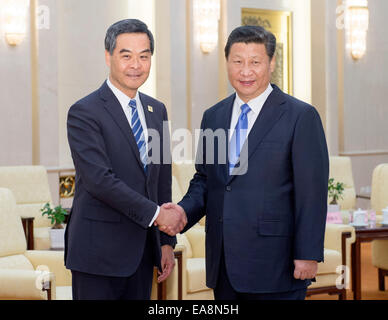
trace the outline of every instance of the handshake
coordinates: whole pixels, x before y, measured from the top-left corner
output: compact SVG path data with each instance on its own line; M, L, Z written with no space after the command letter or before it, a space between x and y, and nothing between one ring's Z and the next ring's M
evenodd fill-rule
M177 204L171 203L166 203L161 206L159 214L156 219L154 223L155 226L158 226L159 230L164 232L171 236L175 236L177 233L181 232L187 223L187 217L185 212L183 208Z

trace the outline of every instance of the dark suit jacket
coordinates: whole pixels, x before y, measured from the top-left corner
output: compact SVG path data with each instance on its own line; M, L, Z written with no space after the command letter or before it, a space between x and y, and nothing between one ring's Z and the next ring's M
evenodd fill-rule
M119 102L105 82L101 88L74 104L69 110L67 123L69 144L76 171L76 187L72 210L65 237L65 262L68 269L99 275L114 276L130 276L135 272L142 258L150 223L159 205L171 201L171 164L148 164L146 175L141 162L138 149L131 128ZM160 145L164 142L169 145L169 136L163 136L163 121L167 121L167 114L164 104L144 94L140 94L148 129L152 128L160 132ZM175 245L177 239L160 232L156 227L152 226L152 233L155 263L160 264L161 251L160 244ZM153 112L148 111L148 106L152 106Z
M218 143L213 144L216 164L205 163L206 150L198 148L204 164L196 164L196 172L187 193L180 203L188 215L188 224L185 231L206 214L206 260L207 286L214 288L217 281L222 246L224 246L225 261L230 282L237 292L259 293L291 291L308 286L312 281L294 280L293 275L294 268L293 259L301 259L322 261L327 204L328 170L328 153L323 128L318 114L315 108L284 93L274 85L273 90L264 105L248 137L248 170L246 174L229 176L227 164L217 164L218 154ZM215 130L220 129L229 130L233 105L235 98L234 94L207 110L203 116L201 128Z

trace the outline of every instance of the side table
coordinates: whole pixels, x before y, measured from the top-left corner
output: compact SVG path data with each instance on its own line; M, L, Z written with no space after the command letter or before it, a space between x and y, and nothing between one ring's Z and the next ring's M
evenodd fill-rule
M388 226L377 226L373 227L367 226L369 227L355 227L356 240L352 245L351 255L352 267L352 287L354 295L354 300L361 300L361 243L365 242L369 242L378 239L388 239Z

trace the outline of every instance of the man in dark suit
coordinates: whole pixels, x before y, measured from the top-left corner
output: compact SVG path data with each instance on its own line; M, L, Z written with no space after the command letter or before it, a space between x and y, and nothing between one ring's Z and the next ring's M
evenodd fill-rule
M149 74L154 46L153 36L145 24L138 20L130 19L116 22L108 29L105 40L105 51L106 62L110 70L109 78L99 89L74 104L70 109L68 115L68 139L76 171L76 189L71 213L66 232L65 261L67 268L72 270L73 288L73 299L150 299L154 264L159 267L159 281L165 280L171 272L174 266L173 250L177 239L171 235L182 230L186 222L186 216L178 211L162 209L158 206L171 200L171 163L168 154L155 154L151 147L151 140L161 142L157 151L164 150L163 144L169 146L169 132L163 129L163 122L167 120L166 108L162 103L144 94L138 92L138 88L145 82ZM159 231L158 226L169 226L170 235Z
M269 83L275 67L274 53L276 46L276 38L262 27L244 26L235 29L229 37L225 50L229 80L236 93L207 110L203 116L201 128L204 132L226 132L226 143L223 147L220 137L209 143L209 134L203 134L198 148L196 170L187 193L178 205L166 204L166 208L174 207L187 213L188 223L184 231L191 227L206 214L206 262L207 286L214 289L215 299L304 299L307 287L317 273L317 263L323 260L323 249L327 204L328 168L328 155L325 137L320 118L315 108L284 93L276 86ZM227 154L228 162L222 162L222 150ZM207 159L214 159L213 164Z

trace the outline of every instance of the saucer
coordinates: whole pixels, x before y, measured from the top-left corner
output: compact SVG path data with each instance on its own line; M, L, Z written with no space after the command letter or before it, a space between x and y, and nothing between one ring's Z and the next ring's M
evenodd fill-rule
M349 223L349 225L356 227L365 227L369 225L368 223L361 224Z

